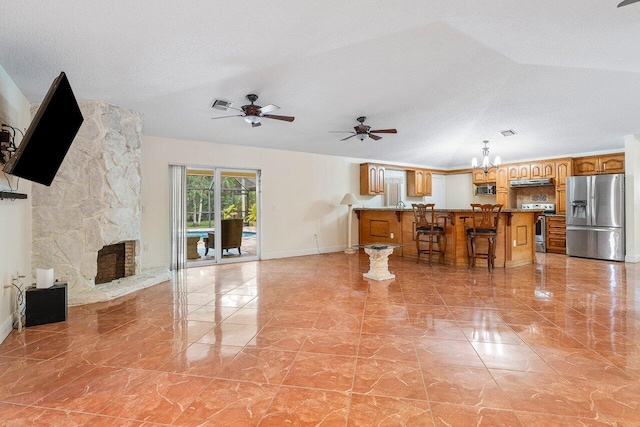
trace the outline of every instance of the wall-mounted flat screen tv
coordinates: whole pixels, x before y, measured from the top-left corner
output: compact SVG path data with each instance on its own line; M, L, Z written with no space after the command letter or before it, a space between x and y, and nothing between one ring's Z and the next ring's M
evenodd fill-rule
M84 119L65 73L62 73L54 80L16 151L3 168L4 172L38 183L50 186L62 163Z

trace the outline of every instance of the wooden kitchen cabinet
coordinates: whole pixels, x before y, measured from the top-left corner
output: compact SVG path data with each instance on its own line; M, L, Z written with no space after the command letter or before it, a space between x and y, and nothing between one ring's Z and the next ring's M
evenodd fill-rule
M530 179L530 164L514 164L508 166L508 179L511 180Z
M556 166L555 161L551 160L552 161L543 161L530 164L530 178L534 179L539 178L554 178L556 174Z
M509 187L508 173L508 169L506 166L502 166L497 169L496 176L496 192L504 191L508 191Z
M624 173L625 168L624 159L624 153L619 153L617 154L613 154L593 156L579 157L573 159L573 173L575 176L586 175L603 174Z
M503 209L505 209L509 207L509 193L507 192L497 192L496 195L496 204L501 204L503 205Z
M491 168L486 175L483 170L473 170L473 183L477 185L482 185L488 183L496 183L496 168Z
M509 208L509 189L508 170L508 166L500 166L496 172L496 204L502 204L504 209Z
M384 166L368 163L360 164L360 195L377 195L385 193L385 170Z
M432 196L432 175L430 171L417 169L419 170L406 170L407 186L407 196L411 197L422 196Z
M572 175L572 160L568 158L564 159L557 159L555 163L556 171L555 186L556 184L556 214L566 214L566 178Z
M547 252L565 254L566 252L566 220L565 216L557 215L546 216L547 231L546 229L546 240Z

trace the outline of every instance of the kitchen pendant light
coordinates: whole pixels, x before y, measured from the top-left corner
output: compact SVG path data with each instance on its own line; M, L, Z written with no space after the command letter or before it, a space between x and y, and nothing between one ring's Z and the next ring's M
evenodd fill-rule
M489 157L489 150L488 146L489 140L484 140L483 142L484 146L482 150L483 155L482 162L479 166L477 158L474 157L472 160L472 169L481 169L485 175L493 168L498 168L501 162L500 156L496 156L494 162L490 162Z

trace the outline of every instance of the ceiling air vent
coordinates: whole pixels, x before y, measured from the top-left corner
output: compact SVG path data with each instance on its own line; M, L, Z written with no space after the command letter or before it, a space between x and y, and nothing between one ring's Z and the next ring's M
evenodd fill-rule
M516 135L516 132L512 130L503 130L499 132L503 135L501 136L507 137L511 136Z
M232 103L227 101L219 100L214 100L212 104L211 103L211 108L220 110L224 111L228 111L229 107L231 107Z

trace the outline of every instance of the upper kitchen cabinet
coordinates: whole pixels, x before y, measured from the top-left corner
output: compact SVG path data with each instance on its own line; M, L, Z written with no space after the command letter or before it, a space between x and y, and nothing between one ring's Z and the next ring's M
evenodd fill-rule
M496 188L497 192L504 191L508 191L509 189L508 170L508 166L501 166L497 168L496 177Z
M510 207L509 200L509 189L508 170L508 166L501 166L497 168L496 177L496 204L502 204L504 208Z
M566 178L572 175L572 160L568 158L564 159L557 159L555 163L556 165L556 177L555 181L556 187L565 188L566 184Z
M556 213L562 215L566 214L566 178L572 175L572 160L568 158L564 159L556 159L555 163L556 171L555 185L556 193Z
M551 160L552 161L542 161L530 164L530 179L543 178L555 178L556 174L555 161Z
M360 165L360 195L377 195L385 193L385 166L368 163L364 163Z
M406 170L407 188L407 196L411 197L422 196L432 196L432 174L430 171L417 169L417 170Z
M508 166L508 179L511 180L529 179L531 171L530 164L526 163L527 164L514 164Z
M491 168L486 175L483 170L473 170L473 184L480 185L488 183L496 183L496 168Z
M578 157L573 159L573 175L579 176L582 175L607 174L620 173L624 173L625 168L624 161L624 153L619 153L615 154L601 155L596 156Z

